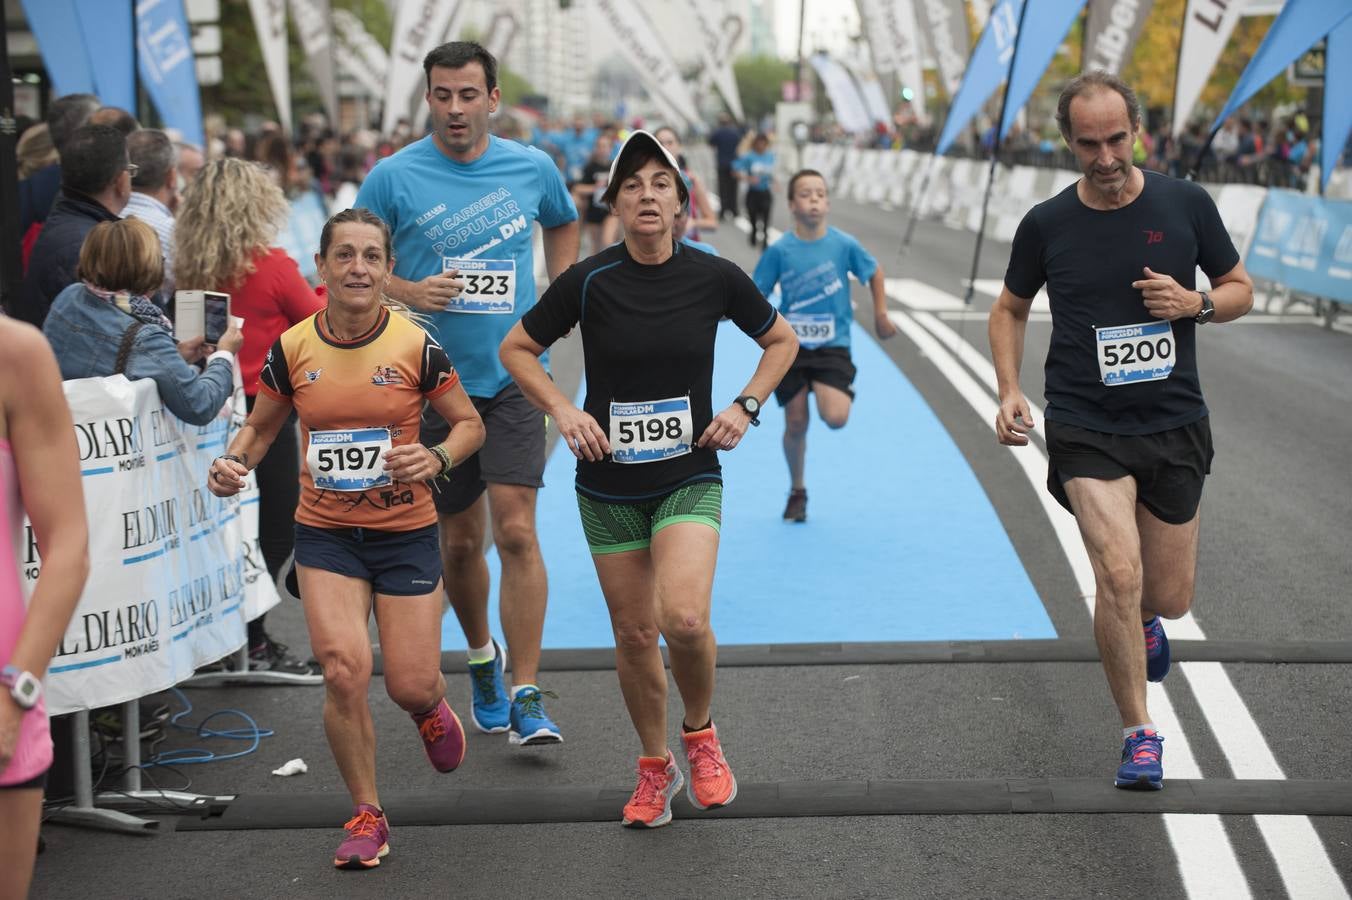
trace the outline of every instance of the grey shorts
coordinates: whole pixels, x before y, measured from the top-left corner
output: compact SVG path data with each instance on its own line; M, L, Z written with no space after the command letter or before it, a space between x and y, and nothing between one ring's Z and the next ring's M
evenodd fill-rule
M542 488L545 464L546 426L544 413L532 406L513 382L492 398L471 398L484 423L486 433L484 446L467 460L457 461L448 478L433 482L433 500L439 514L456 514L469 508L486 489L488 482ZM423 411L419 438L426 447L444 442L449 433L449 424L428 404Z

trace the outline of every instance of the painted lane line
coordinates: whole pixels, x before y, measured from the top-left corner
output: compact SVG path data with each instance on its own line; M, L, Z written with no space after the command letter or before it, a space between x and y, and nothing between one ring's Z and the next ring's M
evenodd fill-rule
M1220 663L1187 663L1180 666L1236 778L1285 778L1284 774L1253 717ZM1345 898L1349 896L1309 818L1297 817L1254 817L1291 897L1324 896ZM990 396L997 392L993 364L933 314L917 313L915 317L946 348L953 348L963 362L984 381ZM1091 569L1086 570L1076 565L1076 553L1088 563L1077 532L1072 541L1064 528L1056 528L1056 517L1052 517L1053 525L1071 563L1092 617L1094 585ZM1035 476L1025 464L1024 468L1045 509L1053 509L1061 516L1073 520L1042 487L1045 477L1045 454L1038 448L1044 470ZM1183 639L1205 640L1205 636L1191 612L1169 624L1170 635ZM1160 685L1150 685L1149 705L1155 711L1158 697L1168 697ZM1170 734L1170 766L1173 770L1177 742ZM1155 714L1156 724L1165 728L1160 716ZM1044 421L1039 412L1034 412L1035 421ZM993 431L993 413L986 418ZM1312 895L1307 889L1318 888Z
M1182 881L1189 897L1251 897L1248 886L1219 815L1192 816L1164 815L1164 822ZM1021 448L1006 448L1028 477L1074 572L1079 592L1093 614L1094 581L1091 568L1074 519L1040 486L1045 479L1046 458L1036 444ZM990 392L969 373L933 334L907 313L892 311L888 317L908 336L993 432L998 405ZM1202 775L1165 691L1149 692L1148 699L1156 725L1168 736L1170 773L1179 772L1183 778L1198 778Z

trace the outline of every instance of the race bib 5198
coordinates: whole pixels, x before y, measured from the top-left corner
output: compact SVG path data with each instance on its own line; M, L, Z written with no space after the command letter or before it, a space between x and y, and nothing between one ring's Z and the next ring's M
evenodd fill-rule
M692 452L694 436L690 402L688 395L664 400L636 402L611 402L610 407L610 421L609 438L613 460L617 463L643 463L676 457Z

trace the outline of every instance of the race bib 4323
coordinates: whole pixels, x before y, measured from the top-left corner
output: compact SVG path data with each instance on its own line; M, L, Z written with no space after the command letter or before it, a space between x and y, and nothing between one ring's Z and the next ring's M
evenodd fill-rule
M613 460L617 463L643 463L676 457L692 452L694 436L690 400L688 396L662 400L635 402L611 402L610 407L609 439Z
M1158 320L1151 322L1119 326L1096 327L1095 332L1098 361L1102 383L1107 386L1114 386L1165 379L1172 373L1175 364L1176 346L1170 321Z
M478 259L464 259L445 257L443 261L443 272L458 271L459 277L465 284L461 294L451 299L447 308L448 312L484 314L510 314L514 312L516 291L516 266L514 260Z
M310 431L306 458L307 466L316 489L340 491L362 491L389 485L392 479L384 469L383 454L392 447L389 428L364 428L347 430Z

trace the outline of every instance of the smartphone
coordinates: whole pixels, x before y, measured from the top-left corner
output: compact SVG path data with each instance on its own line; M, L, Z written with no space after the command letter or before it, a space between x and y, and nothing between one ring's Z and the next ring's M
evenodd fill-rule
M175 339L181 342L201 336L207 344L216 344L229 327L230 317L230 294L197 290L180 290L175 292Z
M217 344L224 333L229 329L230 317L230 294L210 292L204 292L204 342L211 345Z

